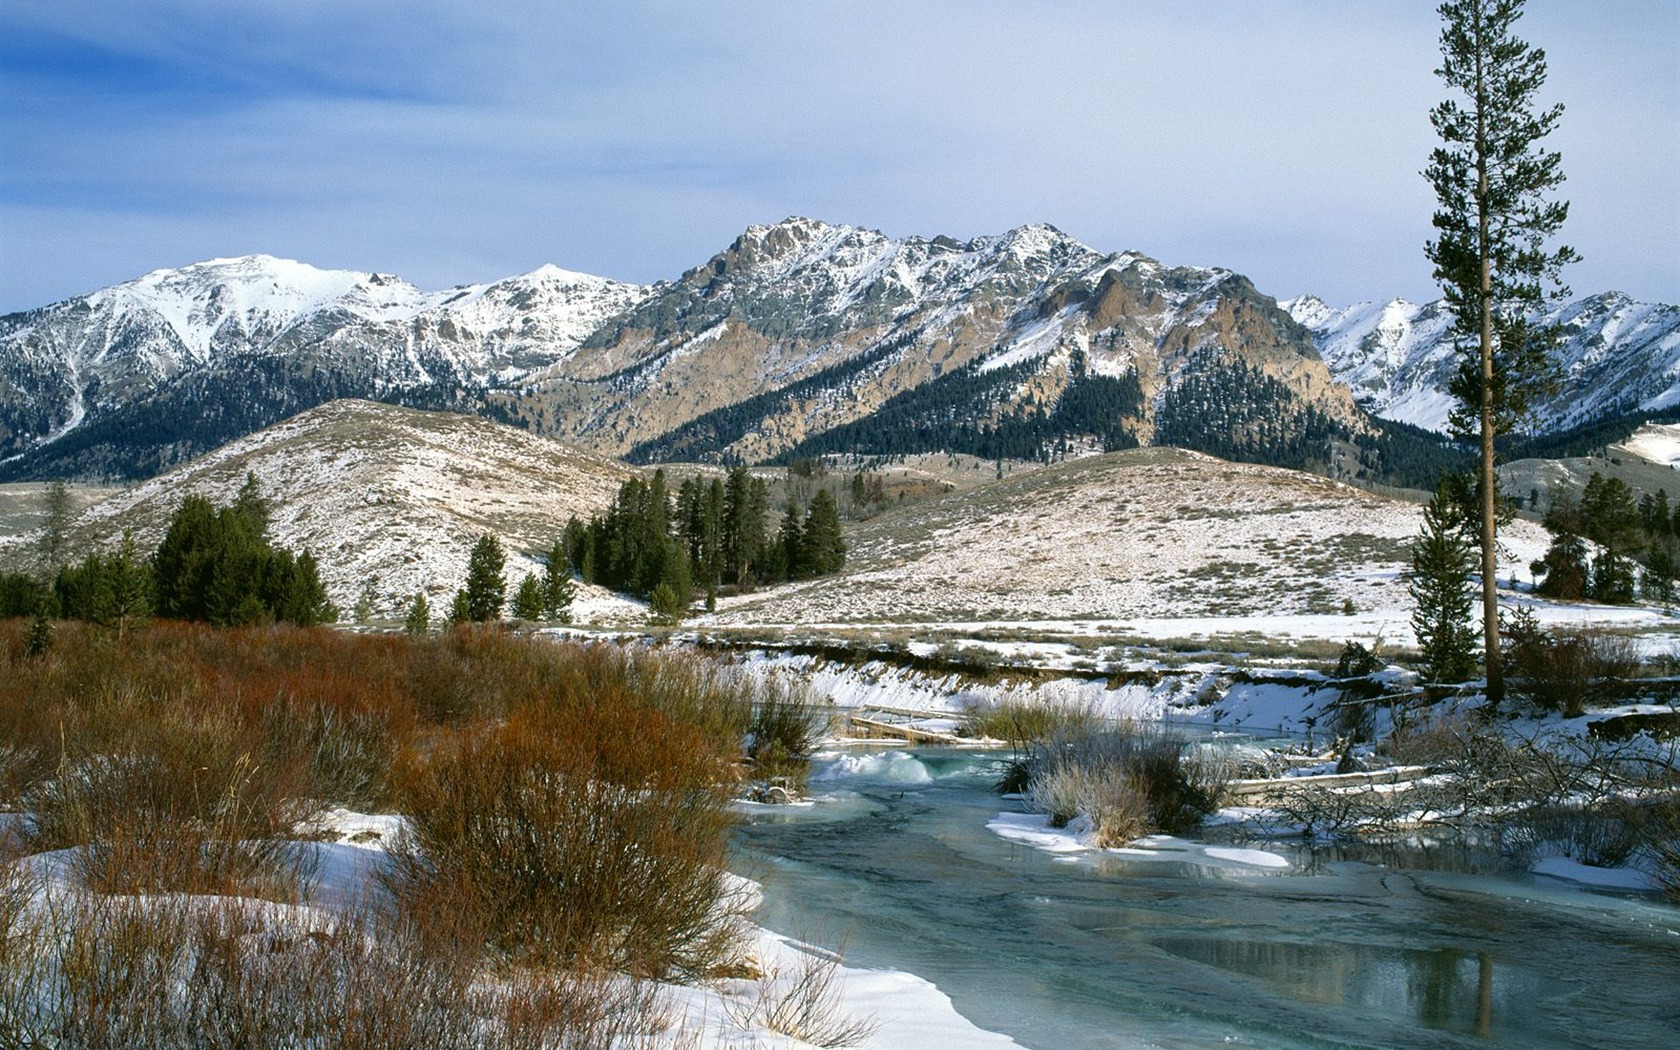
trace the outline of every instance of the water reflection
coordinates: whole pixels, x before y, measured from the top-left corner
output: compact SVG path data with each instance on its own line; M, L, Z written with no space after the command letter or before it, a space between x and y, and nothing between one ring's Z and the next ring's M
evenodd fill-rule
M1072 863L994 836L984 823L1007 804L988 791L983 758L949 752L878 755L823 783L832 800L803 811L755 812L740 841L766 884L765 924L796 935L825 930L848 938L854 963L908 969L935 981L978 1025L1010 1033L1028 1047L1201 1046L1232 1040L1248 1046L1669 1046L1680 1024L1671 990L1680 986L1680 942L1665 929L1636 920L1651 904L1553 894L1479 872L1499 869L1498 859L1461 844L1415 841L1324 851L1284 848L1309 874L1214 872L1197 866L1088 855Z
M1486 1038L1492 1035L1496 982L1493 956L1487 951L1472 952L1454 948L1377 950L1349 944L1318 941L1263 941L1176 937L1155 939L1152 943L1175 956L1260 979L1277 991L1299 1001L1327 1005L1353 1005L1381 1009L1403 988L1405 1010L1429 1028L1467 1033Z

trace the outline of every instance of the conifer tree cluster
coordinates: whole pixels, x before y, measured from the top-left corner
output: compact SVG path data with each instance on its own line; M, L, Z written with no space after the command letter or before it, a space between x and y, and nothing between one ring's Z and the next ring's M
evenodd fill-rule
M1634 601L1636 591L1649 601L1674 602L1676 570L1680 568L1680 514L1671 509L1666 489L1635 499L1634 491L1619 478L1605 478L1594 471L1578 502L1568 496L1554 501L1543 522L1553 538L1545 557L1531 564L1540 594L1561 599L1588 599L1620 605Z
M843 568L845 551L837 504L827 490L819 490L804 509L790 499L775 535L769 533L770 496L766 482L738 466L724 478L688 478L672 496L664 470L657 470L649 482L634 478L622 485L611 509L585 523L574 517L569 521L558 548L565 561L584 581L647 598L661 617L680 618L698 588L711 604L721 586L745 588L764 583L828 575Z
M125 630L153 615L225 626L279 621L305 626L336 620L337 612L328 601L314 556L306 550L300 554L273 545L267 535L269 508L254 477L249 474L233 505L220 507L199 496L188 496L178 505L159 547L149 558L142 557L128 532L114 553L89 555L79 562L61 565L47 583L22 574L0 575L0 616L47 614L99 623Z
M1213 348L1196 352L1181 381L1164 395L1157 417L1155 443L1196 450L1227 459L1306 469L1328 463L1331 439L1348 439L1348 428L1311 405L1304 403L1288 386L1257 367Z
M202 497L189 495L180 504L151 563L156 614L167 618L202 621L223 626L279 621L306 626L337 620L337 612L328 601L313 554L307 550L299 554L273 545L267 535L270 507L250 474L232 506L219 507Z

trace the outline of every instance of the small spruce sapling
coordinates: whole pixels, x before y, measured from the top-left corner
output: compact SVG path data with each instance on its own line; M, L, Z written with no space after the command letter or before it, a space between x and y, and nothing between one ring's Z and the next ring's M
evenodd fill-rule
M412 635L425 634L430 628L430 612L425 594L421 591L416 593L405 618L405 631Z
M514 596L513 611L515 618L526 621L535 622L544 619L545 590L535 573L527 573L523 578Z

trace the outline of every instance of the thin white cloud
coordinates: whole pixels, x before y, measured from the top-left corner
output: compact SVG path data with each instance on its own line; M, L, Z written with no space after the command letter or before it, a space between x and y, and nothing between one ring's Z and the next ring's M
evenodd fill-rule
M1433 294L1421 249L1433 204L1419 172L1433 143L1425 114L1439 95L1432 10L1337 2L976 2L793 4L330 2L14 0L3 17L186 74L202 74L205 97L121 105L30 78L28 97L0 110L0 130L14 146L0 166L0 310L33 306L161 265L254 249L400 274L430 287L497 276L548 262L640 281L672 276L724 246L743 226L798 213L907 233L970 236L1048 220L1102 250L1142 249L1168 262L1230 265L1278 296L1310 290L1336 300ZM1680 298L1680 175L1671 161L1680 145L1680 9L1665 2L1534 6L1523 28L1552 58L1551 94L1570 105L1559 139L1575 210L1566 234L1588 257L1569 277L1581 293L1615 286L1649 298Z

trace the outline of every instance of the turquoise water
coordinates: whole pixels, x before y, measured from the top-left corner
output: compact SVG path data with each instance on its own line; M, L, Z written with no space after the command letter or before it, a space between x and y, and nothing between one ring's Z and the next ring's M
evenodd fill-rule
M1585 893L1521 874L1486 874L1489 862L1455 850L1360 856L1284 852L1297 866L1281 875L1085 854L1072 861L1004 840L984 827L997 812L1019 807L990 792L991 758L947 750L891 753L820 761L811 787L823 800L811 808L757 808L740 834L741 869L766 887L760 924L798 938L845 945L848 965L905 969L935 982L976 1025L1009 1034L1024 1046L1060 1050L1122 1046L1653 1047L1680 1045L1680 910L1645 895Z

